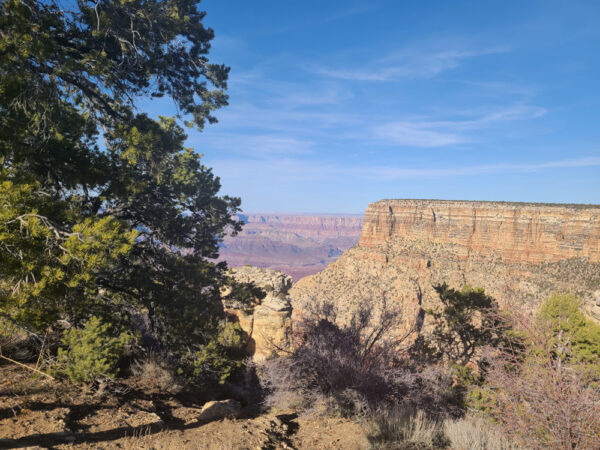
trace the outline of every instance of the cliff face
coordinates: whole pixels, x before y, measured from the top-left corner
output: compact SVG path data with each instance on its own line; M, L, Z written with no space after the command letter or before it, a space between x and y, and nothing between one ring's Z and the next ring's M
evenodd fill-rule
M242 231L238 236L226 238L220 251L220 259L228 262L230 267L249 265L280 270L297 279L321 270L340 256L344 251L357 243L360 236L362 225L362 217L352 216L319 216L297 215L254 214L239 216L246 223Z
M344 253L342 257L323 271L300 281L292 290L292 303L299 314L313 302L328 301L337 304L342 313L350 311L361 303L369 302L379 306L382 300L402 308L407 324L419 323L423 308L435 307L438 299L431 285L444 282L457 289L467 284L483 287L501 303L522 302L533 307L554 292L570 292L580 295L585 301L586 312L600 320L600 302L597 292L600 288L600 207L511 203L419 200L384 200L369 205L365 215L363 231L358 245Z
M395 237L404 237L423 241L456 244L461 256L466 259L472 253L484 256L498 256L509 262L554 262L570 258L585 258L592 262L598 262L600 258L600 208L580 206L567 206L528 204L416 200L385 200L368 205L360 245L372 248Z

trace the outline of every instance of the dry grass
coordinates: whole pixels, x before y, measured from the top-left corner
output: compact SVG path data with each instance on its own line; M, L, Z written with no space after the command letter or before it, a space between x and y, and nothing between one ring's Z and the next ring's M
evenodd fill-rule
M169 430L164 431L158 434L152 434L150 428L133 433L131 437L124 438L120 443L120 447L126 450L150 449L155 450L177 450L182 448L182 437L181 432ZM199 447L189 447L186 448L201 448Z
M446 442L442 432L442 427L438 422L427 418L423 411L414 412L409 410L396 408L383 411L377 415L372 424L372 430L368 437L373 447L378 449L393 448L404 448L427 449L444 448Z
M459 420L446 420L443 425L444 434L449 441L450 447L454 450L506 450L517 449L518 447L508 441L503 434L499 427L489 421L479 417L467 417Z
M162 392L166 392L174 394L180 391L182 387L173 371L166 360L155 354L149 354L142 360L136 361L132 366L132 371L134 376L138 377L141 382L148 388Z
M514 450L520 448L507 440L498 426L483 418L468 416L458 420L446 419L443 423L429 418L422 410L414 411L407 409L394 408L382 411L370 424L369 440L373 448L380 449L392 448L409 449L433 449L448 448L454 450Z

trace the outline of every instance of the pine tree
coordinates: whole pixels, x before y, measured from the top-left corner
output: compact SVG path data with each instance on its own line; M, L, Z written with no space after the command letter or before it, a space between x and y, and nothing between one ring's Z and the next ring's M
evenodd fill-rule
M239 231L239 224L231 219L241 205L239 199L219 195L220 181L193 150L185 147L184 126L200 128L216 121L213 111L227 104L228 67L211 63L207 57L214 32L203 25L204 14L194 0L83 0L64 4L54 0L7 0L0 3L0 314L12 321L40 333L61 319L79 327L93 315L120 328L136 314L148 314L154 339L166 350L200 347L213 339L219 312L219 290L224 282L224 264L215 264L219 243L226 233ZM181 115L155 120L136 110L136 99L170 96Z

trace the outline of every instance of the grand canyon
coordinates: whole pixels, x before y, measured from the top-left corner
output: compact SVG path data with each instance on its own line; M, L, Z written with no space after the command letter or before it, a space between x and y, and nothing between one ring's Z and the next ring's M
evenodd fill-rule
M600 1L425 2L373 1L270 2L177 0L0 0L0 448L343 450L431 450L600 449L600 169L599 93Z
M235 236L227 236L220 249L220 259L228 262L229 267L248 265L279 270L289 275L296 281L305 276L316 273L341 256L343 252L357 243L360 237L363 218L359 215L325 215L256 213L258 214L239 214L237 219L245 223L242 232Z
M248 267L233 269L234 277L255 283L269 292L268 297L250 315L242 309L230 309L246 331L251 355L261 360L270 354L270 341L289 346L293 324L320 304L329 303L335 307L342 322L361 306L370 305L378 310L383 306L400 309L403 319L395 334L402 335L408 330L413 330L413 337L429 328L424 311L439 305L439 298L433 287L444 282L457 289L469 285L483 288L504 307L521 306L532 312L554 292L571 293L583 298L583 309L592 319L600 321L600 207L593 205L574 205L428 200L383 200L370 204L366 211L358 245L348 249L337 259L337 252L330 256L331 263L320 271L295 282L277 271ZM306 264L308 274L326 264L327 260L314 261L319 252L332 247L328 242L351 244L362 221L353 217L313 217L286 215L255 215L244 218L250 223L244 235L230 239L227 250L236 249L233 260L245 265L258 262L264 267L276 268L289 274L298 274L298 264ZM294 266L294 254L300 254L299 260ZM285 293L281 300L274 294Z
M584 308L591 317L600 319L600 206L428 200L382 200L369 205L365 214L363 230L358 245L345 252L339 259L317 274L302 279L290 290L295 314L306 311L316 302L329 302L348 314L362 303L381 304L383 300L401 307L407 326L420 325L423 310L436 306L438 299L432 285L446 283L457 288L467 285L482 287L504 305L517 302L532 309L554 292L571 292L584 298Z

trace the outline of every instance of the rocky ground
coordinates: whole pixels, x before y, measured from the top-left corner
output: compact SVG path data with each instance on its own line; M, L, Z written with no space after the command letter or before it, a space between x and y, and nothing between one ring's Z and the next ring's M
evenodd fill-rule
M115 387L98 391L91 391L42 377L34 378L29 370L8 364L0 366L0 448L113 448L136 449L140 448L167 449L270 449L311 448L356 449L368 447L365 428L360 424L344 419L300 416L294 411L281 411L257 414L255 407L241 407L234 401L224 403L196 404L191 396L183 394L176 397L146 389L136 379L128 379L114 391Z

